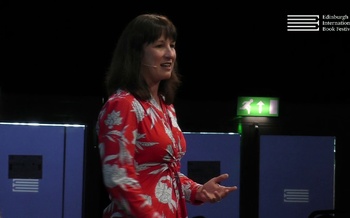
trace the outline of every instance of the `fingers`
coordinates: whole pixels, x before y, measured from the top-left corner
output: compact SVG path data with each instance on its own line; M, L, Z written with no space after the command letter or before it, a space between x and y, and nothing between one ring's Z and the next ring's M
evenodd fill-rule
M226 186L220 185L220 182L228 178L230 176L226 173L213 178L203 185L200 192L201 192L200 198L201 198L203 202L217 203L227 196L229 193L234 191L238 189L237 186Z
M223 197L224 196L222 196L216 191L214 192L215 198L213 198L213 203L215 203L220 202Z
M219 200L214 199L210 200L210 203L217 203L221 201Z
M238 189L237 186L226 187L220 185L221 180L222 181L228 178L229 176L229 174L225 173L226 174L222 174L219 176L214 178L214 182L218 183L220 186L220 187L224 187L226 192L230 192L234 191Z
M215 182L219 183L224 180L228 178L230 176L226 173L224 174L222 174L217 177L215 177Z
M214 192L214 193L216 197L216 199L220 200L219 201L224 198L231 192L236 191L238 189L237 186L228 187L220 186L224 188L224 190L219 192L217 191Z
M224 195L222 196L216 191L214 191L214 195L210 194L204 189L203 188L202 192L208 200L211 203L215 203L220 202L223 197L224 199Z
M237 190L239 188L237 186L234 186L230 187L226 187L226 191L227 193L230 192Z

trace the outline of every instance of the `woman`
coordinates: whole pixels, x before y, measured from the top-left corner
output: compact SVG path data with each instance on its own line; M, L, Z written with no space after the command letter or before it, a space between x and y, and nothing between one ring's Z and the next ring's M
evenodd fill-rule
M229 193L237 189L237 186L227 187L218 184L223 180L228 178L228 174L223 174L210 180L203 185L195 182L180 172L180 161L186 150L186 144L183 133L178 125L173 103L176 91L180 83L179 75L177 71L176 52L175 47L177 36L176 28L167 17L155 14L144 14L136 17L128 24L122 33L117 44L105 82L109 98L101 110L97 125L97 129L104 181L105 185L112 201L104 211L104 217L171 218L187 218L186 202L199 205L207 202L214 203L219 201Z

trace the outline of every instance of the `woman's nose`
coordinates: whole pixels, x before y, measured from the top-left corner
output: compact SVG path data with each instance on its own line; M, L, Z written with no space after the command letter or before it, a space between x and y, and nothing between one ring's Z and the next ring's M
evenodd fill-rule
M174 48L170 46L168 46L166 50L165 56L169 58L173 58L173 60L176 56L176 52L175 48Z

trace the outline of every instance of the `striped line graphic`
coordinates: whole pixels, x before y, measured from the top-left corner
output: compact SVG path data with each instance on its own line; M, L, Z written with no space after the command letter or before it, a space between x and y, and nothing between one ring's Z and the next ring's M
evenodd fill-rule
M284 189L284 202L293 203L308 203L309 201L309 190L307 189Z
M12 187L12 191L15 192L38 192L39 190L39 179L13 179Z
M287 15L287 30L290 31L319 31L319 15Z

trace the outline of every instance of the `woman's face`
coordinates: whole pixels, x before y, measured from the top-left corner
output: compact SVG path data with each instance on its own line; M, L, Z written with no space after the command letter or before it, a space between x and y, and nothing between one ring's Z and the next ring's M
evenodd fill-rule
M149 86L153 84L159 83L161 80L165 80L171 78L171 73L173 69L176 58L175 42L165 38L163 34L159 39L152 43L144 45L144 55L142 59L141 68L141 72Z

